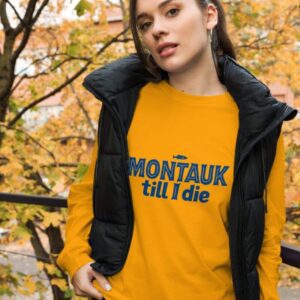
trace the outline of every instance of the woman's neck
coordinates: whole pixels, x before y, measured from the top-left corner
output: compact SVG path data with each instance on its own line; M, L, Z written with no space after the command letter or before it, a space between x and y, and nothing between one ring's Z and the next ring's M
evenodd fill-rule
M219 80L215 67L212 56L208 54L206 58L202 57L202 59L197 62L193 61L193 66L186 66L184 70L181 70L173 73L171 72L168 73L168 78L167 82L176 89L180 90L189 94L198 95L212 95L221 94L227 91L226 86L222 84Z

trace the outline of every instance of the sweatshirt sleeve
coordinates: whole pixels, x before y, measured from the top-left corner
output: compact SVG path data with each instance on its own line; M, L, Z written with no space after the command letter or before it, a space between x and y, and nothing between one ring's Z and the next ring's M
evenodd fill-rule
M89 235L93 218L93 202L92 204L93 189L94 171L97 158L98 141L96 140L92 153L91 161L88 170L80 182L72 183L67 201L68 205L67 212L67 218L65 230L65 244L57 259L58 265L68 273L71 278L79 268L88 263L94 260L90 257L91 249L88 242L88 235Z
M280 300L277 288L279 277L279 266L282 261L280 254L281 250L281 240L284 226L286 221L285 204L284 192L285 184L284 180L285 172L285 156L283 135L280 133L277 144L276 156L273 164L267 184L267 192L268 196L267 207L267 212L265 215L265 228L262 248L258 259L257 270L259 275L260 285L260 300Z

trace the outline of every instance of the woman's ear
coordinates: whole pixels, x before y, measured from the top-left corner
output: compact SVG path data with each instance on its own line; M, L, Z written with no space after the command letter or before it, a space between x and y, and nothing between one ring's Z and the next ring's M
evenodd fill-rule
M211 4L208 4L206 11L206 19L207 17L206 24L206 28L209 30L214 28L218 23L218 12L217 8L214 4L210 3Z

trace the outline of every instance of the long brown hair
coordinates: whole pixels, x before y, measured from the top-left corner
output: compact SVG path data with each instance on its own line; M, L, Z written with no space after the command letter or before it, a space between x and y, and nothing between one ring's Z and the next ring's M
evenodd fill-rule
M227 31L225 13L224 9L222 5L219 0L195 0L201 10L205 10L210 3L214 4L218 11L218 24L214 28L212 34L212 41L211 45L212 49L214 63L217 71L219 73L217 62L217 56L219 55L226 54L232 58L236 59L234 47L230 39ZM152 56L147 54L144 48L140 39L136 21L136 6L137 0L130 0L130 5L129 9L130 15L130 26L137 54L141 61L144 65L147 70L154 76L153 81L156 82L168 77L168 73L160 68L155 62Z

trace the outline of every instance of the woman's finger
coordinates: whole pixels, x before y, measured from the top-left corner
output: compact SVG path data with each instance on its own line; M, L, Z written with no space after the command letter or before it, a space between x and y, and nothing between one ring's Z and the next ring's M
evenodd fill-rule
M93 299L101 300L103 299L103 295L94 287L92 281L95 277L94 276L91 272L91 270L87 269L89 267L84 267L80 272L82 273L78 273L77 276L73 276L73 280L72 280L74 288L76 295L80 296L84 296L88 297L89 296L95 298Z
M104 298L102 294L91 284L89 285L85 285L82 289L82 291L86 294L83 296L89 296L95 299L99 300L103 300Z
M97 272L93 270L91 270L91 272L94 277L97 281L99 285L107 291L110 291L112 288L109 282L106 277L102 275L103 274Z
M80 296L88 296L86 294L77 287L74 287L74 289L75 295Z

